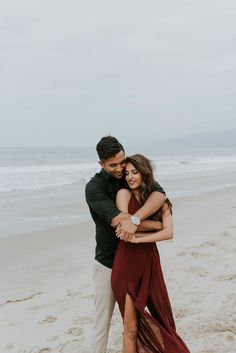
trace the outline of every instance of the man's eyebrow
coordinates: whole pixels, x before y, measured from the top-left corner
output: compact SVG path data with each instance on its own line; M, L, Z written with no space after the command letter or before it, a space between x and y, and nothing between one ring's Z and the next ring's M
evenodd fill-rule
M119 163L111 163L108 165L112 166L110 165L115 165L122 164L126 162L125 158L124 160L123 160Z

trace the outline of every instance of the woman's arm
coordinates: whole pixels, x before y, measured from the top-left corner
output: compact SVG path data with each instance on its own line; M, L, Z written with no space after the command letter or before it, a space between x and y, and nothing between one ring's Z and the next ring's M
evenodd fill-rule
M142 221L138 227L137 232L154 231L163 229L162 222L153 220L145 219L147 220Z
M111 222L111 226L115 228L123 221L126 220L130 220L130 216L131 216L128 212L128 206L131 195L131 192L127 189L120 189L117 194L116 197L116 204L117 208L121 211L121 213L114 217Z
M145 219L150 216L156 212L161 208L164 203L166 199L166 197L164 193L157 191L153 191L149 196L142 207L136 211L134 215L139 217L141 221Z
M153 191L149 196L145 203L134 215L135 216L139 217L141 221L142 221L157 211L163 204L166 199L166 196L161 192L157 191ZM119 215L115 217L114 217L111 223L112 226L115 227L117 226L117 230L119 233L121 239L126 241L130 240L133 235L137 230L137 226L132 223L131 219L121 220L119 216Z
M122 189L117 193L116 200L116 205L119 210L123 213L128 213L128 207L131 196L131 192L127 189ZM141 222L137 229L137 231L142 232L149 231L153 230L153 231L162 229L162 223L158 221L150 220L145 220Z
M171 213L170 209L166 203L162 206L162 220L163 228L161 231L150 233L141 233L137 232L131 239L130 242L137 243L144 243L155 242L164 240L168 240L173 238L173 222Z
M117 194L116 199L116 205L119 210L124 213L128 213L128 207L131 196L131 192L127 189L120 189Z

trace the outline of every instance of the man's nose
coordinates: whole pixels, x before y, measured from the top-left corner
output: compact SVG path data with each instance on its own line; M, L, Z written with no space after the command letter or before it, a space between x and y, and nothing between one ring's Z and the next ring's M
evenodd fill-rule
M122 172L124 168L123 167L122 165L118 164L116 169L118 170L116 171Z

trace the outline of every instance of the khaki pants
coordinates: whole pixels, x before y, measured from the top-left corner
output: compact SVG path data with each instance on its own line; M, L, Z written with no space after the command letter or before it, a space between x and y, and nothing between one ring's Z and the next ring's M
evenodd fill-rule
M108 268L96 261L95 260L93 271L93 277L95 293L95 313L93 318L92 333L91 342L91 346L90 353L106 353L107 344L109 331L110 327L110 323L115 304L115 300L111 286L111 272L112 270Z

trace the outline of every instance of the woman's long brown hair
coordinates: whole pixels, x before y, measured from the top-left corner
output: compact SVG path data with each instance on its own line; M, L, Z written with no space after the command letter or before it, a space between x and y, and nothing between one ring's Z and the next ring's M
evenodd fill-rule
M145 203L147 199L150 195L152 193L154 184L155 184L155 180L153 174L154 165L153 164L148 158L140 154L136 154L126 158L126 162L132 164L135 168L141 174L142 180L141 184L139 188L140 194L139 203L140 201L141 207ZM161 209L154 214L150 217L148 218L156 219L160 219L162 214ZM171 213L172 213L172 205L168 198L165 202L166 202Z

